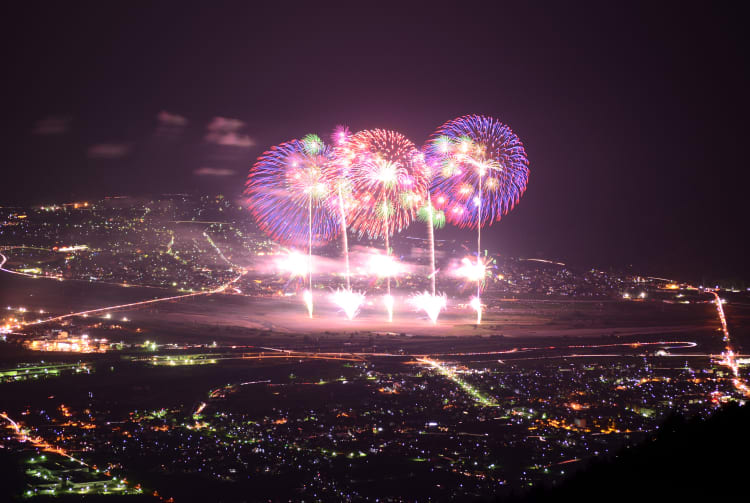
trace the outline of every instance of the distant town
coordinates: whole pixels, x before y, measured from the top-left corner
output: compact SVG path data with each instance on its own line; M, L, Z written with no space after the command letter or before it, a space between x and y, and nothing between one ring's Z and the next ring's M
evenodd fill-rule
M565 264L553 258L518 258L487 250L483 324L476 324L468 304L467 280L457 273L467 244L437 240L438 288L450 299L445 313L434 323L408 306L408 294L428 288L423 237L415 230L396 237L392 245L400 270L394 275L395 323L384 322L378 302L365 303L358 318L348 321L325 297L342 283L337 244L316 251L316 310L311 321L300 298L307 270L297 272L294 252L261 235L246 211L222 196L167 195L156 198L117 197L23 208L0 208L0 337L0 386L2 390L0 452L5 466L19 474L11 495L19 501L52 494L122 495L158 501L204 500L243 501L241 494L253 493L253 499L362 501L470 499L519 494L538 486L554 486L595 460L606 459L651 437L669 414L706 417L723 404L747 400L748 359L742 345L748 333L731 331L735 320L747 320L748 291ZM353 287L373 298L384 291L383 280L367 267L377 244L362 239L353 250Z

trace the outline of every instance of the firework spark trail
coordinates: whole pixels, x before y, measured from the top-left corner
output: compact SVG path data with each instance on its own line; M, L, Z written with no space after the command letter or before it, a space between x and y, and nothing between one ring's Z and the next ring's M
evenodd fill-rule
M428 231L428 238L430 249L431 277L431 292L434 297L436 294L436 277L435 254L434 231L434 209L432 206L430 195L428 191L427 198L428 210L429 214Z
M484 224L491 225L514 207L525 190L528 179L528 161L523 145L517 136L505 125L493 118L476 115L468 115L446 122L432 136L425 148L428 165L437 171L438 179L435 185L439 201L446 202L447 219L459 227L477 227L477 267L481 262L481 229ZM477 312L477 324L481 323L482 315L481 292L482 282L477 279L477 294L469 303Z
M440 312L447 307L447 298L445 294L441 295L431 294L428 292L423 292L410 297L408 301L417 311L424 311L429 317L433 324L436 324Z
M342 232L346 273L346 288L338 290L333 297L345 305L344 310L350 318L359 308L364 295L352 291L348 236L349 227L362 236L384 240L386 262L391 259L391 233L400 232L410 224L420 208L426 209L430 252L430 291L413 296L414 303L435 322L437 313L445 307L447 297L438 295L434 229L437 224L436 215L460 227L477 227L476 271L482 268L482 226L492 224L513 208L525 190L528 179L528 161L522 144L510 128L493 118L477 115L468 115L446 122L432 136L422 152L400 133L380 129L364 130L352 135L345 126L338 126L332 136L334 147L329 149L315 134L281 144L264 153L251 170L245 192L259 226L273 238L284 244L307 244L307 289L303 294L311 319L313 314L312 248L326 243ZM477 325L482 321L481 295L484 284L484 274L472 278L476 283L476 295L469 304L477 313ZM390 323L393 319L394 299L392 295L391 274L386 274L384 302ZM433 181L438 208L433 207L430 189ZM338 188L338 209L331 193L334 186ZM346 195L341 188L346 182ZM307 209L307 221L302 217Z
M339 194L339 206L342 230L343 248L344 248L345 264L346 290L351 290L351 278L349 252L346 217L341 186L339 182L338 192Z
M429 188L429 181L423 169L423 156L411 141L398 132L378 129L361 131L351 136L343 135L339 144L334 150L335 163L338 169L336 176L346 180L350 187L353 203L348 213L349 225L361 235L385 239L386 257L391 257L390 235L401 231L410 224L415 215L417 207L421 205ZM386 278L386 293L383 298L388 316L388 322L392 321L394 300L391 291L391 279L389 274Z
M353 292L351 286L351 275L346 218L341 181L338 184L339 205L345 262L345 269L346 289L338 288L331 296L331 300L343 310L349 320L353 320L356 316L365 299L365 295L360 292Z
M312 196L310 196L308 200L308 277L309 293L304 293L305 302L308 309L309 318L313 318L313 298L312 267L312 250L313 246L312 241Z
M426 292L418 293L411 296L408 301L417 311L424 311L428 316L435 325L441 311L447 308L447 298L445 294L437 295L436 282L437 272L435 262L435 254L434 229L437 224L444 222L444 215L440 212L441 218L436 220L436 213L431 201L431 197L428 191L427 198L427 205L422 208L419 213L420 219L426 222L428 230L428 239L430 251L430 256L431 272L430 276L431 284L431 292Z
M259 157L249 174L245 192L248 204L253 213L260 228L274 239L284 244L299 246L306 245L308 249L307 266L307 289L302 295L309 317L313 318L313 289L312 248L323 245L335 237L339 229L336 212L329 203L331 186L325 172L333 157L333 151L317 135L308 134L301 140L288 141L272 148Z
M394 303L393 298L391 295L391 276L390 271L387 275L387 292L384 298L384 304L385 304L388 316L388 321L392 323L393 317L393 307ZM386 255L387 259L390 259L390 245L388 221L388 215L386 209L384 221L385 239L385 247Z
M482 197L482 172L480 167L477 188L478 191L477 202L478 209L477 214L477 265L479 265L481 260L481 229ZM477 313L477 325L481 324L482 317L481 288L483 278L481 279L477 279L477 290L475 306Z
M350 321L357 315L365 299L364 292L353 292L351 284L351 269L348 238L347 210L359 203L351 195L351 186L347 184L347 190L346 195L350 204L346 206L344 196L344 185L347 181L348 162L340 157L345 153L350 155L347 145L351 137L348 127L339 124L335 129L331 137L333 142L336 146L335 154L326 166L324 177L330 186L336 186L338 194L337 208L341 223L342 243L344 251L346 288L338 288L330 297L332 302L340 307Z
M353 320L356 316L365 299L365 295L360 292L356 292L349 289L337 289L331 296L331 300L343 310L349 320Z

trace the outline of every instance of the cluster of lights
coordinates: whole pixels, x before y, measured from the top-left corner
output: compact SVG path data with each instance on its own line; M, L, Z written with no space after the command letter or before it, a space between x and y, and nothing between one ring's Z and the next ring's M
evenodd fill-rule
M495 399L483 393L460 377L454 368L449 367L442 363L436 360L428 358L419 358L418 362L428 365L442 375L455 383L474 400L481 405L488 407L496 407L499 405Z

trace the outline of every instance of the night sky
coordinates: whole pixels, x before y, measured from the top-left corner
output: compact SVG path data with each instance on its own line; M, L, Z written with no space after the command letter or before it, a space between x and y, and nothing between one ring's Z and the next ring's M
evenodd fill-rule
M247 172L256 157L271 145L312 132L325 136L339 123L356 130L374 127L398 129L420 146L437 126L456 116L472 113L491 115L510 125L526 145L531 171L528 190L515 210L486 233L486 240L510 255L555 258L582 265L623 267L632 264L635 271L690 279L750 277L743 244L746 232L748 77L746 12L731 4L632 5L628 2L546 2L522 3L480 2L424 3L422 7L388 7L382 2L350 3L298 2L272 7L240 2L200 8L186 6L186 2L144 2L135 8L124 2L71 3L49 2L5 9L2 16L4 105L0 205L58 202L108 195L172 192L219 193L238 198ZM469 233L447 230L444 235L470 237Z

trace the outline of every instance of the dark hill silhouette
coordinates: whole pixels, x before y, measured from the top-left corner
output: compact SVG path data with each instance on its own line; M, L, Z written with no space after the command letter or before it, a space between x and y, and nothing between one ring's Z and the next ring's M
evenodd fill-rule
M541 501L577 502L646 501L683 502L702 501L716 502L725 497L744 493L750 476L750 405L729 404L707 419L693 418L688 420L678 415L671 416L650 440L622 451L611 459L595 461L556 486L538 487L519 497L511 498L510 501L521 503Z

